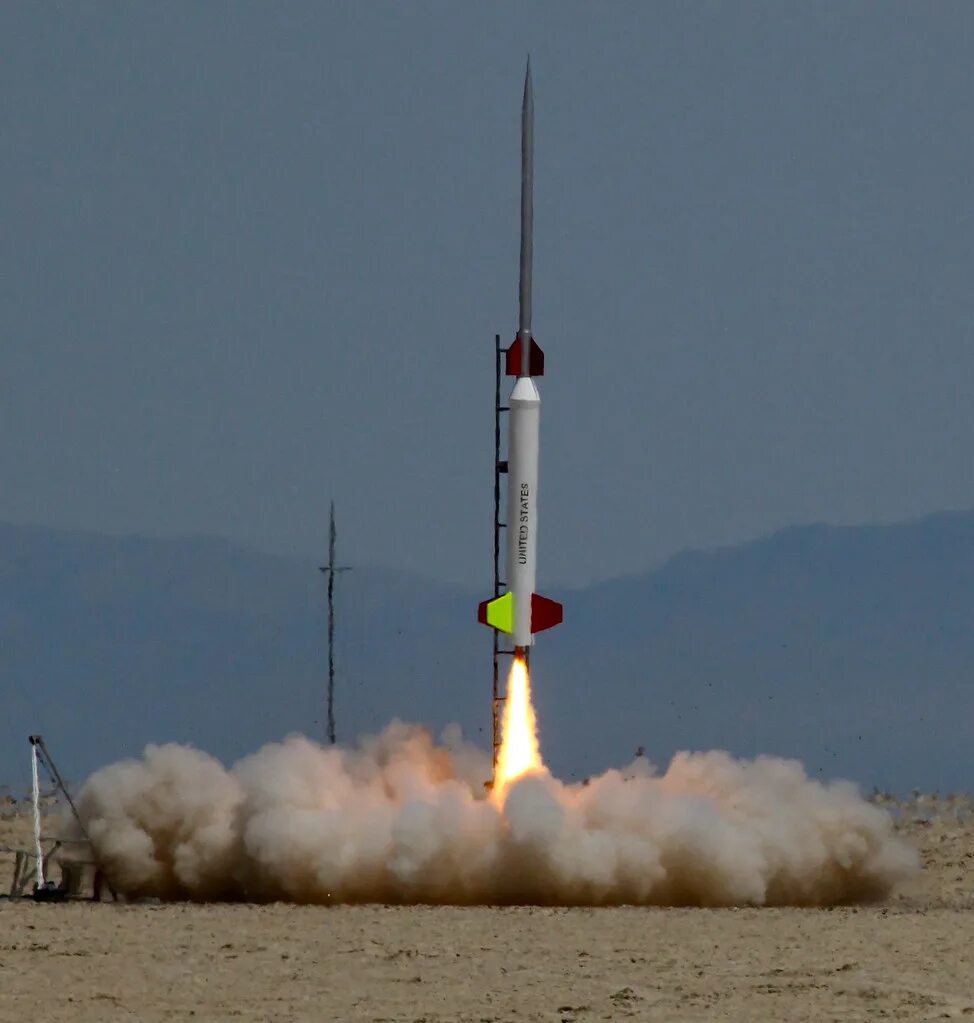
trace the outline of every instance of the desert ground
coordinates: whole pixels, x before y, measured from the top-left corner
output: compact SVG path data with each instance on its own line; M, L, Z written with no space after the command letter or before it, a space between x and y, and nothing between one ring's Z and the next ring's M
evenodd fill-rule
M881 904L829 909L643 909L300 907L286 905L102 904L41 905L28 900L0 900L0 1023L47 1018L80 1021L140 1020L337 1020L390 1021L615 1020L927 1020L974 1016L974 812L968 800L918 797L904 803L888 802L902 833L920 850L924 867L919 877ZM22 804L8 802L0 822L0 846L28 847L31 829ZM12 858L0 855L0 893L10 889Z

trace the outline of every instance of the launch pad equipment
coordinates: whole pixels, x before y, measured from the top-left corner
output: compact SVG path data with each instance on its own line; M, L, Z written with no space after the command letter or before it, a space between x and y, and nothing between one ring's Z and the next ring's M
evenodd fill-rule
M89 858L81 858L74 854L61 860L62 882L58 884L47 878L47 867L52 858L65 846L79 845L91 847L90 839L67 787L42 737L35 734L28 737L31 749L33 848L29 850L17 849L3 849L15 853L15 866L10 892L10 898L22 897L29 892L35 902L62 902L76 895L80 884L82 868L91 868L93 899L100 900L101 886L105 880L98 864ZM39 767L45 768L56 790L66 802L76 823L81 839L51 838L42 835L42 818ZM111 884L105 883L113 899L118 898Z

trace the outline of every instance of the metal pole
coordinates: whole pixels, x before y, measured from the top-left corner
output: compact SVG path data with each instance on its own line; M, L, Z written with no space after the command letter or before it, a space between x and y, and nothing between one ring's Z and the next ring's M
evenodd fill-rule
M336 565L336 542L337 536L334 500L330 504L329 539L329 557L328 564L318 569L327 576L327 619L328 667L327 702L326 706L327 716L327 740L333 746L336 742L336 729L334 707L335 659L334 652L335 619L334 598L336 574L347 571L349 567L340 567Z
M495 599L500 595L500 574L499 567L500 545L500 524L499 520L500 498L500 405L501 359L500 334L495 336L495 447L494 470L494 528L493 532L494 554L494 584L493 595ZM498 658L498 633L495 628L492 632L493 647L492 664L492 759L493 773L496 773L499 744L499 681Z
M41 828L40 795L38 769L38 753L36 744L31 741L32 781L33 827L36 862L36 887L39 889L43 888L45 883L43 850L41 840Z
M336 731L334 711L334 594L336 534L334 503L332 500L330 508L328 588L327 596L328 604L328 679L327 702L327 733L330 744L334 745L336 741Z

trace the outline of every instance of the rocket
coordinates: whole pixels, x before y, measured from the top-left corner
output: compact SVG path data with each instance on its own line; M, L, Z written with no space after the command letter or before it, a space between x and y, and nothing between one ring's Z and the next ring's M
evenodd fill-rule
M524 659L536 633L560 624L563 617L562 605L535 592L538 519L538 480L540 397L534 378L544 374L544 355L531 334L533 230L533 98L529 60L526 72L522 105L519 315L517 336L506 352L506 374L516 379L508 404L507 516L506 521L507 565L506 592L492 600L480 602L478 621L511 636L515 655Z

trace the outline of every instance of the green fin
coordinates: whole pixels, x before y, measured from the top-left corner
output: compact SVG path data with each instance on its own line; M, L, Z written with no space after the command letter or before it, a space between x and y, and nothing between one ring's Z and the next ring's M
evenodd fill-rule
M509 591L501 596L489 602L486 609L487 619L487 624L498 630L509 634L513 632L514 626L514 600L513 593Z

